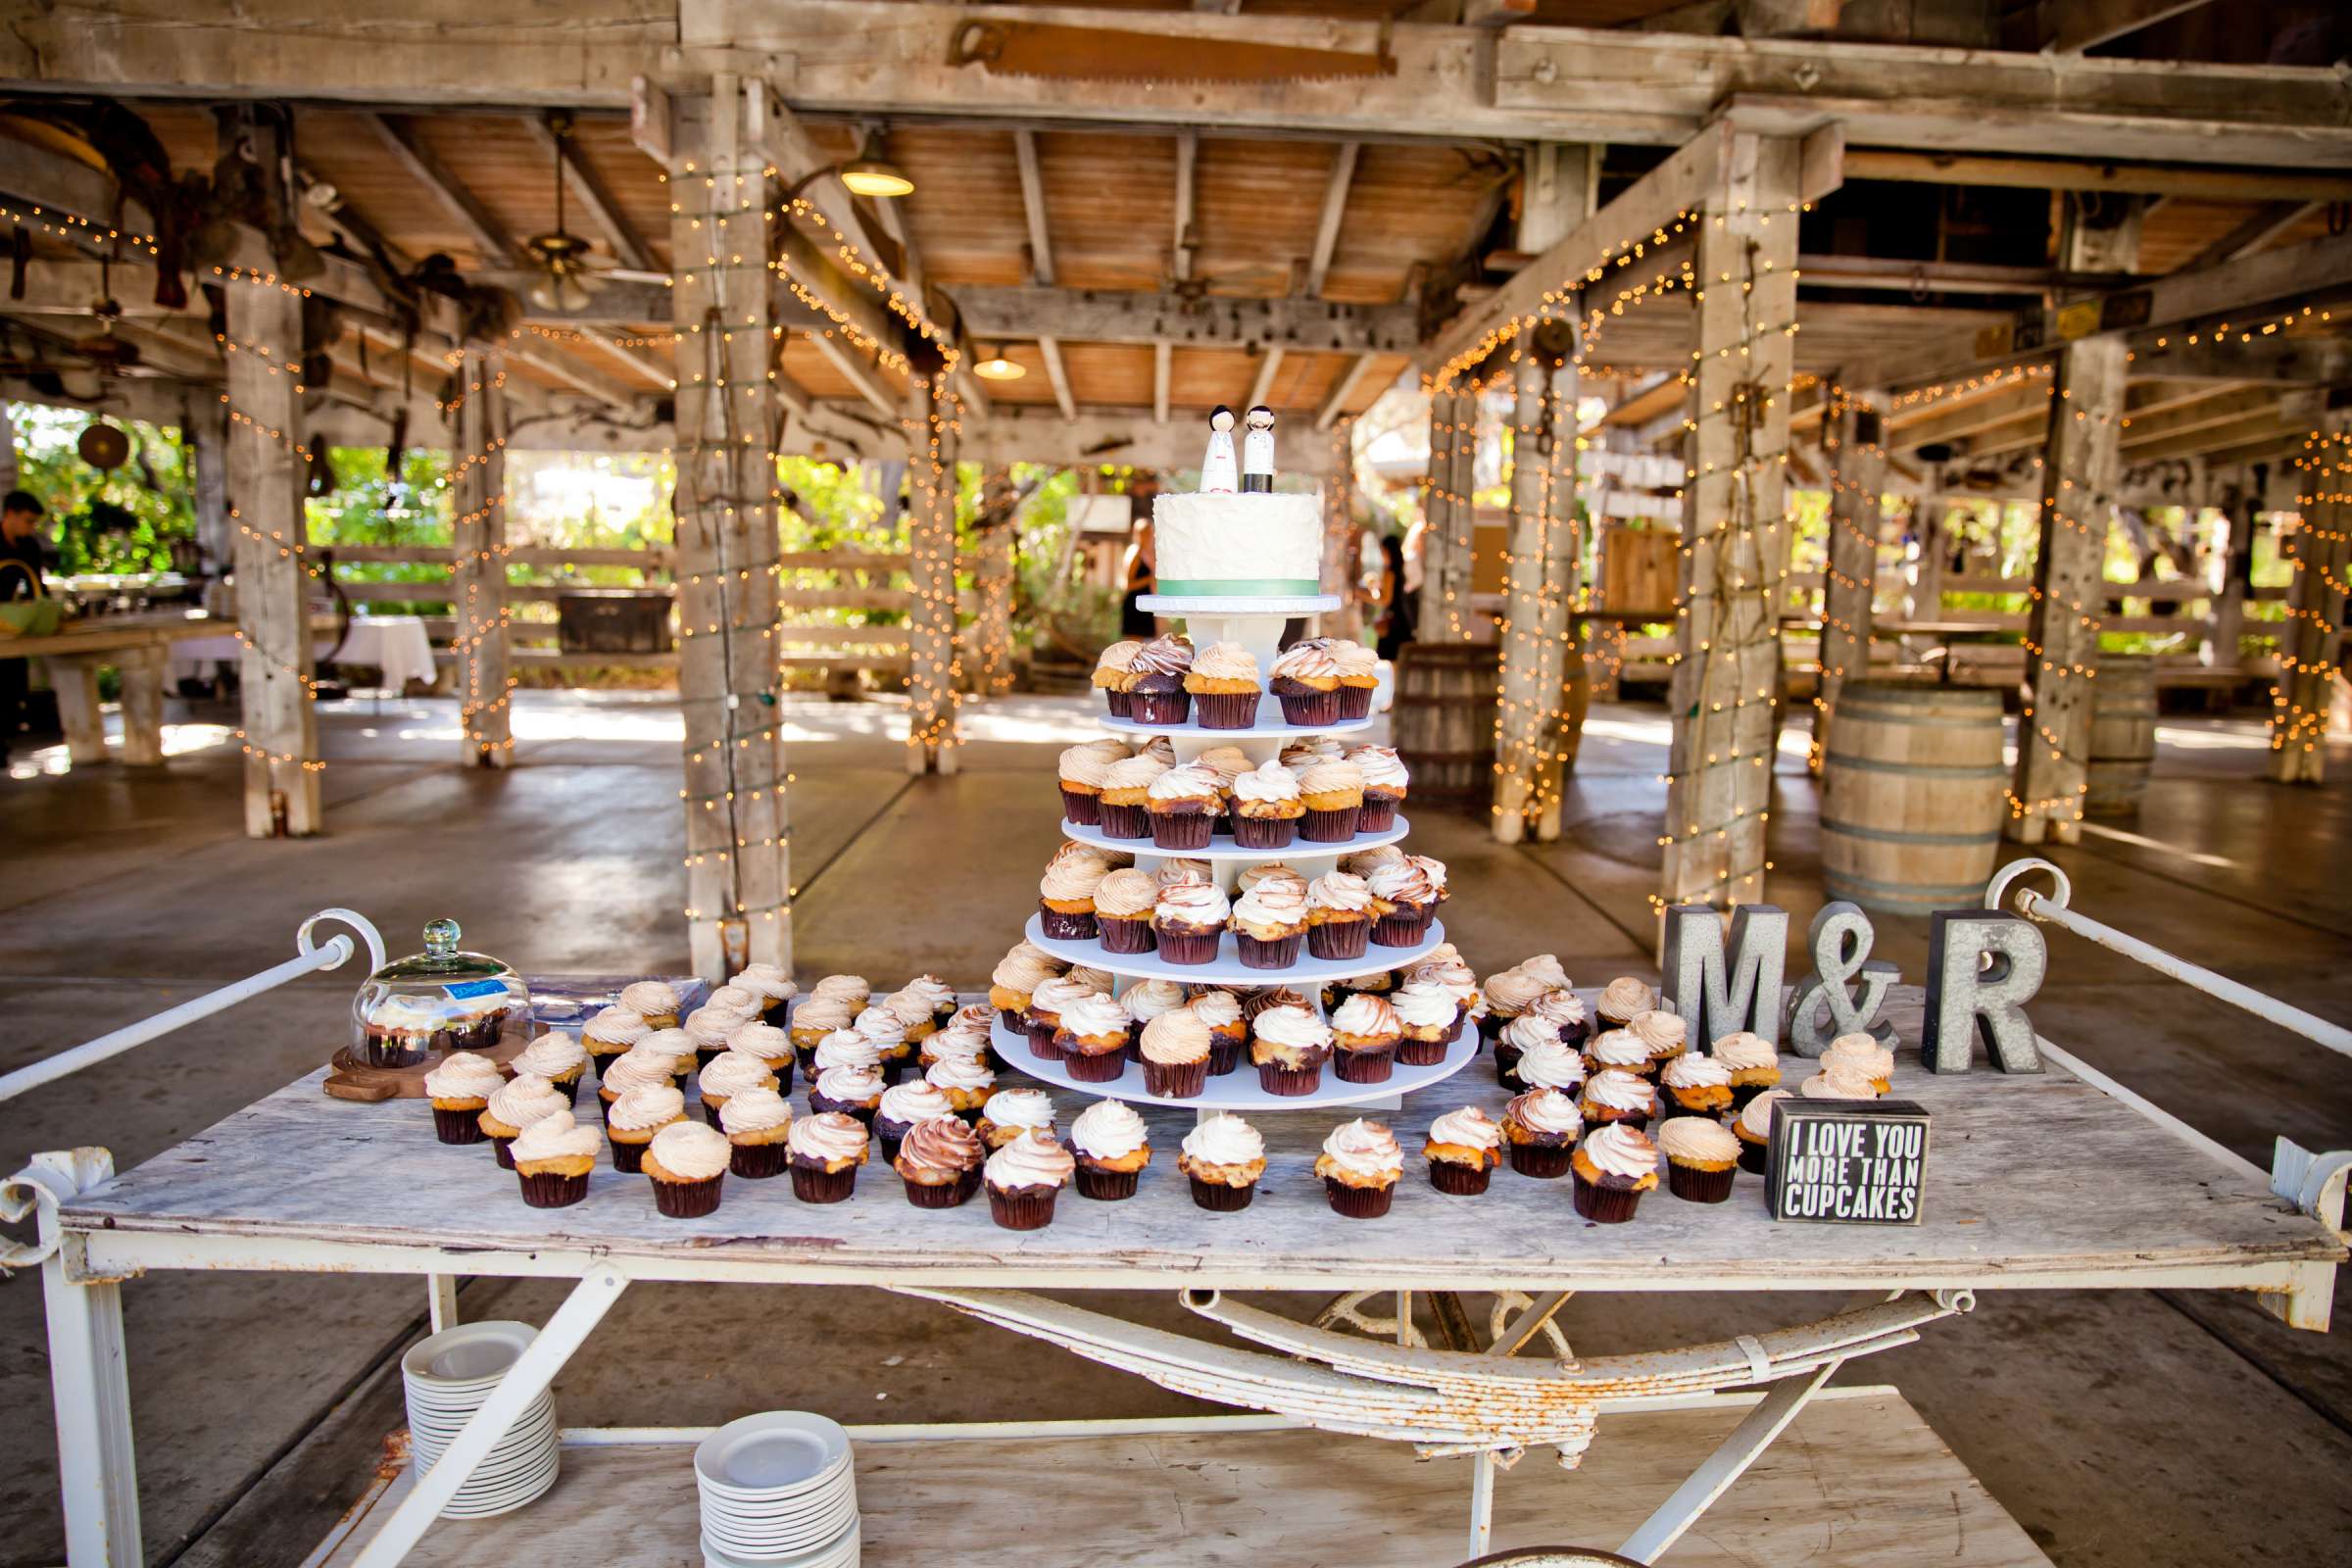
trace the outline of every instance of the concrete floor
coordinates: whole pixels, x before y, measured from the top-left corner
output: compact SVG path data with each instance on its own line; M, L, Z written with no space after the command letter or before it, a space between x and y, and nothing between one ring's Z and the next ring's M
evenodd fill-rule
M55 758L24 758L1 791L0 1070L19 1064L275 960L302 916L333 903L368 911L404 951L425 919L455 914L473 945L539 971L673 969L684 965L675 708L656 696L523 693L511 773L457 772L455 709L444 703L344 704L322 715L330 836L307 843L251 844L238 836L238 757L219 711L184 715L166 768L51 774ZM1845 1377L1895 1383L2058 1562L2071 1568L2352 1561L2352 1362L2338 1338L2292 1334L2226 1295L2018 1293ZM178 1274L131 1283L125 1294L149 1561L265 1568L297 1562L360 1485L399 1408L392 1357L420 1327L422 1292L406 1280ZM1038 867L1057 840L1048 772L1054 747L1090 732L1078 703L1022 698L975 710L960 776L911 781L900 769L901 718L886 704L792 709L799 970L854 969L884 981L926 968L972 987L1018 932ZM707 1423L784 1404L859 1420L1170 1413L1193 1407L1148 1385L919 1303L869 1292L639 1287L558 1385L567 1424ZM2258 725L2170 721L2144 813L2055 855L2075 878L2077 906L2329 1017L2352 1017L2352 749L2338 749L2329 787L2290 791L2262 783ZM1585 984L1653 969L1649 913L1666 724L1657 710L1616 706L1592 714L1559 844L1503 850L1468 819L1417 812L1416 844L1454 868L1448 926L1480 971L1548 949ZM2062 934L2035 1018L2044 1031L2227 1145L2265 1164L2276 1133L2326 1149L2352 1144L2352 1064ZM295 986L10 1104L0 1136L0 1170L37 1149L103 1143L127 1166L320 1062L337 1042L355 973ZM0 1568L55 1563L62 1554L37 1282L0 1285ZM1825 1299L1581 1298L1565 1319L1580 1349L1664 1346L1818 1314ZM1815 793L1793 752L1779 768L1771 892L1801 922L1817 907ZM466 1288L466 1315L544 1316L559 1295L547 1284L477 1281ZM1920 974L1925 924L1881 919L1879 955ZM2020 1159L2019 1180L2063 1178L2062 1149ZM1120 1304L1188 1332L1156 1296Z

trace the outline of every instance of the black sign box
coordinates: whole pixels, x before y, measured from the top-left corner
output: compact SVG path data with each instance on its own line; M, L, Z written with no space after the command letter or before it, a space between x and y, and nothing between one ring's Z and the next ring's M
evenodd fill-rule
M1905 1101L1838 1101L1792 1099L1776 1102L1768 1150L1768 1193L1772 1217L1778 1221L1895 1224L1919 1224L1929 1137L1929 1113L1918 1103Z

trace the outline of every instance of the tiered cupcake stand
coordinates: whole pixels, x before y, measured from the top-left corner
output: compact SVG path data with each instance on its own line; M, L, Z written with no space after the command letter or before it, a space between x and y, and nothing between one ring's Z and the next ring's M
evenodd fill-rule
M1078 1082L1062 1062L1033 1056L1024 1035L999 1022L995 1029L998 1052L1018 1070L1077 1093L1211 1111L1323 1110L1348 1105L1395 1107L1400 1096L1441 1082L1467 1067L1479 1051L1478 1033L1467 1021L1442 1062L1421 1067L1396 1063L1388 1080L1367 1085L1343 1081L1329 1064L1313 1095L1281 1097L1264 1091L1247 1057L1235 1072L1209 1078L1200 1095L1179 1098L1152 1097L1134 1054L1119 1079L1102 1083ZM1433 919L1422 943L1408 949L1368 944L1362 958L1325 961L1303 953L1294 964L1274 970L1243 964L1233 933L1225 934L1212 964L1175 964L1153 954L1126 955L1108 952L1099 940L1064 940L1044 936L1041 917L1032 915L1024 929L1028 940L1061 961L1106 970L1126 986L1144 980L1257 988L1287 985L1319 1008L1322 990L1329 984L1403 967L1425 956L1445 941L1444 923ZM1146 871L1177 858L1206 861L1229 894L1243 868L1278 859L1311 880L1336 867L1345 857L1407 838L1410 822L1400 814L1390 828L1331 845L1298 839L1280 851L1240 847L1224 836L1198 850L1157 850L1151 839L1114 839L1097 827L1061 822L1064 837L1090 847L1129 855ZM1270 669L1286 619L1339 609L1336 595L1261 600L1144 596L1142 608L1184 620L1197 647L1229 640L1250 650L1262 671ZM1374 726L1370 717L1303 727L1283 722L1278 700L1269 693L1260 699L1256 724L1246 730L1156 724L1106 715L1100 720L1111 733L1138 741L1165 734L1181 763L1218 747L1237 746L1256 764L1271 760L1291 739L1360 733Z

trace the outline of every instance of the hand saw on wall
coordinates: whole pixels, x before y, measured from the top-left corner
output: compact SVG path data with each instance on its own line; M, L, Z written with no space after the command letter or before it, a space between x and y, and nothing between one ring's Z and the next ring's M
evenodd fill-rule
M1385 46L1371 54L1295 46L1241 44L1219 39L1180 37L1031 22L975 20L958 26L950 38L949 65L981 64L994 74L1093 81L1203 82L1266 82L1396 74L1396 63Z

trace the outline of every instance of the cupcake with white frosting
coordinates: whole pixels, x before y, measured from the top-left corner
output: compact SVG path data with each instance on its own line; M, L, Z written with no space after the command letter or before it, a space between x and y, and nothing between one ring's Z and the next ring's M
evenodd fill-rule
M983 1058L943 1056L926 1067L923 1080L946 1095L955 1112L969 1121L977 1121L996 1093L996 1074Z
M787 1030L756 1016L738 1026L727 1038L727 1054L749 1056L760 1062L775 1078L780 1092L789 1092L797 1060L797 1054Z
M1657 991L1646 983L1633 977L1619 977L1610 981L1600 993L1596 1009L1600 1026L1611 1029L1628 1027L1637 1015L1657 1006Z
M1307 883L1296 875L1262 877L1232 903L1232 925L1236 935L1237 955L1244 965L1255 969L1286 969L1297 961L1306 934L1309 898Z
M1261 693L1258 665L1254 657L1239 643L1217 642L1199 652L1182 683L1192 696L1195 718L1200 728L1230 731L1250 729L1254 722Z
M1330 960L1349 960L1364 957L1374 918L1371 891L1363 876L1336 868L1308 884L1306 950L1314 958Z
M1579 1101L1579 1111L1587 1123L1595 1126L1621 1122L1639 1130L1646 1126L1656 1109L1656 1093L1648 1080L1627 1070L1606 1068L1593 1072L1587 1081Z
M1187 1007L1207 1026L1210 1042L1209 1076L1223 1076L1236 1071L1241 1062L1248 1038L1248 1027L1240 998L1231 991L1216 986L1193 989Z
M1047 938L1064 941L1092 940L1099 935L1094 899L1097 887L1113 868L1105 858L1081 844L1069 843L1056 853L1040 878L1039 895L1041 929Z
M1668 1120L1697 1117L1713 1122L1733 1107L1730 1068L1710 1056L1688 1052L1667 1061L1661 1071L1659 1097L1662 1116Z
M1530 1047L1539 1044L1561 1044L1559 1033L1552 1025L1539 1018L1523 1015L1511 1018L1494 1038L1494 1059L1498 1082L1504 1087L1515 1089L1524 1087L1517 1070L1519 1059Z
M1061 1010L1077 1001L1102 994L1076 971L1049 978L1039 983L1034 990L1026 1016L1026 1033L1032 1056L1044 1060L1059 1060L1059 1049L1054 1043Z
M781 1029L788 1023L789 1003L798 995L798 986L782 967L764 962L752 962L729 982L730 986L747 992L758 998L759 1007L756 1016Z
M541 1208L568 1206L585 1199L600 1139L595 1127L579 1125L569 1110L559 1110L520 1129L510 1149L525 1204Z
M1130 867L1109 871L1095 888L1094 903L1098 931L1104 952L1129 956L1152 953L1155 946L1152 922L1160 885L1152 872Z
M1464 1106L1441 1114L1430 1126L1423 1150L1433 1187L1453 1196L1476 1196L1487 1191L1494 1168L1500 1163L1501 1127L1484 1111L1474 1106Z
M788 1140L793 1118L789 1103L774 1088L747 1087L729 1097L717 1120L731 1147L730 1169L734 1175L748 1179L766 1179L782 1173L786 1167Z
M1277 761L1270 761L1238 775L1232 783L1231 827L1236 847L1276 851L1291 846L1296 837L1298 825L1306 810L1298 779Z
M978 1191L986 1153L978 1136L964 1121L952 1115L916 1121L906 1132L892 1159L910 1204L924 1209L959 1206Z
M1402 1036L1402 1023L1395 1007L1384 997L1359 993L1348 998L1330 1013L1329 1024L1333 1039L1335 1074L1343 1081L1359 1084L1385 1083L1392 1075L1396 1053Z
M664 981L644 980L623 987L616 1000L618 1005L638 1015L652 1030L678 1026L682 1004L678 992Z
M1136 659L1146 645L1140 639L1114 641L1102 652L1091 677L1091 685L1104 695L1109 714L1118 717L1131 717L1133 703L1127 685Z
M1183 1138L1177 1166L1188 1178L1196 1206L1215 1212L1232 1212L1248 1207L1266 1166L1263 1139L1244 1118L1220 1112L1201 1121Z
M1104 837L1117 840L1143 840L1152 835L1148 807L1151 785L1174 764L1146 751L1113 763L1106 769L1099 791L1099 822Z
M1056 1131L1053 1102L1044 1091L1032 1088L999 1090L988 1102L976 1128L987 1148L993 1152L1026 1132L1040 1132L1050 1137Z
M606 1109L606 1128L613 1168L628 1174L639 1174L644 1152L659 1130L686 1119L683 1094L667 1082L630 1087Z
M1284 722L1296 726L1326 726L1339 721L1341 666L1325 639L1311 639L1294 645L1277 656L1269 671L1269 689L1279 699Z
M828 997L813 992L793 1010L787 1033L800 1056L804 1070L810 1064L814 1049L828 1034L849 1029L863 1004L862 1001L837 996Z
M1057 763L1058 778L1064 820L1075 825L1096 826L1100 824L1101 792L1103 780L1113 760L1088 745L1068 748L1060 754Z
M1596 1223L1621 1223L1633 1220L1642 1195L1657 1188L1657 1145L1634 1126L1615 1124L1593 1128L1580 1143L1572 1158L1575 1208L1581 1217Z
M1517 1096L1507 1104L1501 1127L1515 1172L1540 1179L1555 1179L1567 1172L1570 1155L1584 1124L1575 1100L1557 1089L1534 1089Z
M1893 1052L1867 1032L1854 1032L1835 1037L1819 1060L1824 1073L1839 1068L1844 1068L1870 1081L1878 1095L1884 1096L1890 1092L1895 1060Z
M851 1116L837 1112L822 1112L793 1119L786 1137L787 1158L796 1199L809 1203L829 1203L847 1200L853 1194L858 1168L868 1159L869 1133L867 1127Z
M1386 1216L1402 1174L1402 1153L1394 1135L1385 1124L1360 1118L1339 1125L1326 1139L1315 1162L1315 1174L1323 1181L1328 1201L1334 1212L1348 1218L1370 1219Z
M1771 1043L1750 1031L1738 1031L1715 1040L1708 1054L1730 1072L1734 1110L1741 1110L1760 1094L1779 1087L1782 1075L1777 1053Z
M1776 1088L1760 1092L1744 1105L1734 1119L1731 1128L1739 1144L1738 1163L1740 1168L1755 1175L1766 1175L1773 1109L1776 1103L1793 1098L1789 1092Z
M870 1128L877 1116L882 1096L888 1087L879 1071L863 1066L845 1065L825 1069L819 1072L808 1091L808 1104L812 1112L846 1114Z
M989 999L1004 1028L1016 1031L1026 1030L1026 1014L1032 993L1041 982L1063 973L1067 966L1025 940L1010 948L992 972Z
M663 1127L647 1146L641 1167L651 1181L659 1213L671 1218L698 1218L716 1210L732 1152L727 1137L710 1126L682 1120Z
M1628 1031L1643 1043L1653 1068L1662 1069L1667 1062L1683 1054L1688 1048L1688 1025L1678 1012L1663 1007L1647 1009L1636 1014L1626 1027Z
M1349 750L1346 759L1360 769L1364 777L1363 800L1356 826L1357 834L1385 833L1391 829L1409 789L1409 773L1396 751L1387 747L1368 745Z
M1378 682L1378 656L1373 648L1353 641L1335 641L1330 651L1340 666L1339 716L1343 721L1368 718Z
M582 1026L581 1043L597 1068L601 1079L605 1064L616 1058L651 1032L653 1026L637 1013L623 1006L614 1005L603 1008Z
M1074 1158L1077 1191L1083 1199L1116 1201L1133 1196L1152 1155L1145 1122L1132 1108L1117 1100L1100 1100L1074 1118L1069 1134L1069 1150Z
M956 1111L945 1091L920 1078L886 1088L879 1102L874 1127L884 1161L896 1162L902 1143L911 1129L920 1122L937 1117L953 1118Z
M1740 1139L1716 1121L1696 1116L1679 1116L1660 1125L1654 1142L1667 1158L1667 1185L1675 1197L1689 1201L1713 1203L1729 1200L1740 1151Z
M443 1145L469 1145L481 1143L485 1137L478 1121L492 1095L507 1084L504 1072L487 1058L471 1052L459 1051L451 1054L424 1076L424 1088L432 1108L437 1137Z
M1182 763L1159 774L1147 790L1146 807L1154 848L1165 850L1197 850L1208 848L1222 804L1222 788L1214 771L1195 763Z
M1360 767L1343 758L1317 758L1298 771L1298 783L1305 809L1299 825L1300 836L1313 844L1346 844L1354 838L1363 802L1364 775Z
M1190 1007L1178 1007L1153 1017L1142 1027L1139 1049L1147 1093L1160 1098L1187 1098L1200 1095L1204 1089L1212 1051L1209 1026Z
M986 1161L983 1179L995 1223L1005 1229L1020 1231L1039 1229L1051 1224L1057 1196L1076 1168L1071 1153L1047 1133L1026 1131L997 1150Z
M1333 1051L1332 1029L1304 1005L1273 1006L1258 1014L1251 1024L1251 1057L1258 1070L1261 1088L1268 1094L1289 1097L1310 1095L1319 1087L1322 1071Z
M1124 1006L1113 998L1092 995L1079 998L1060 1009L1054 1041L1055 1052L1073 1080L1086 1083L1106 1083L1118 1079L1124 1071L1133 1023Z
M477 1119L481 1134L493 1144L498 1165L513 1170L511 1144L526 1126L560 1110L569 1110L570 1103L547 1079L520 1073L491 1094Z
M1184 966L1214 962L1222 936L1233 909L1224 892L1213 883L1184 882L1160 887L1154 906L1153 929L1160 958L1170 963Z
M721 1054L698 1073L697 1086L706 1123L713 1127L723 1127L722 1114L724 1107L735 1095L754 1088L781 1092L782 1083L766 1061L747 1053L730 1050Z
M1460 1009L1451 996L1438 986L1413 980L1390 992L1385 1000L1396 1015L1401 1032L1396 1059L1403 1065L1437 1065L1445 1060L1447 1049L1459 1033Z
M588 1064L588 1054L579 1042L562 1031L550 1031L534 1039L508 1064L517 1076L528 1074L545 1079L562 1094L567 1106L575 1104L577 1093Z

